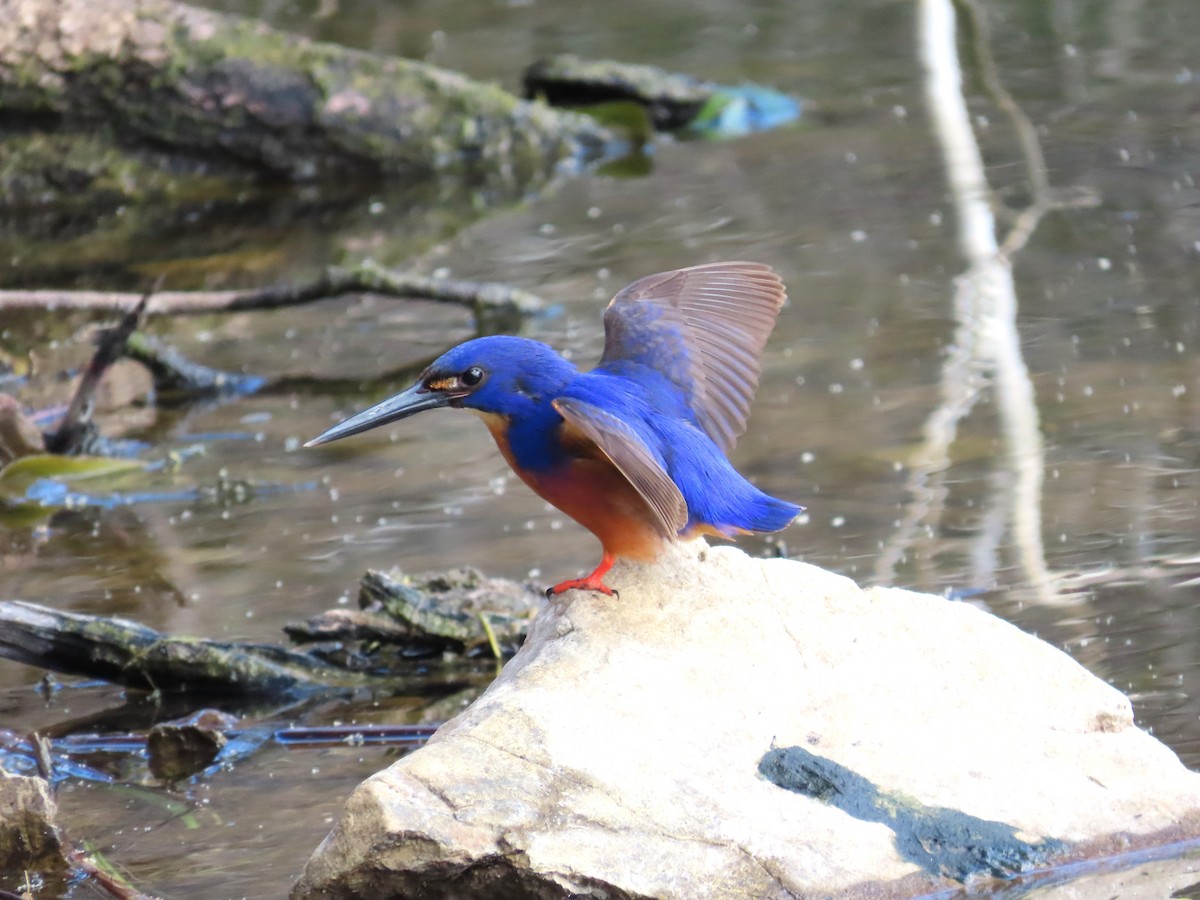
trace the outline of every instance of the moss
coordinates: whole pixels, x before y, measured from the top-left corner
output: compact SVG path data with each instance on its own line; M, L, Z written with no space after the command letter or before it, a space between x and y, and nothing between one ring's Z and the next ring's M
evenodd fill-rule
M551 177L563 159L580 158L606 144L606 133L587 118L543 110L531 116L524 102L500 89L424 63L376 55L284 34L245 19L160 0L113 0L102 9L81 0L13 0L29 10L39 24L18 48L0 48L0 104L13 111L59 113L76 134L101 126L120 136L121 141L175 149L192 158L201 154L225 167L235 164L254 175L309 181L365 172L416 177L444 174L512 180L514 171L531 183Z
M102 132L30 132L8 136L0 144L0 185L7 207L42 205L49 203L77 206L112 205L141 202L154 198L164 197L183 202L215 199L230 195L250 182L227 171L216 174L211 167L198 162L187 164L179 156L148 150L129 151L116 145Z

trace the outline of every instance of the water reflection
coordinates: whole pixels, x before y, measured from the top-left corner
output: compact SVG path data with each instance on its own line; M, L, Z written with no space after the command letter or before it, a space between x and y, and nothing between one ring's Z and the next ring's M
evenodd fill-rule
M925 442L912 459L909 487L915 499L903 522L878 559L875 577L884 584L894 581L896 563L921 525L938 528L945 489L930 483L945 474L960 420L971 412L985 386L994 385L1008 465L994 479L993 514L985 514L972 554L974 585L996 585L996 565L1003 524L1011 517L1013 542L1028 583L1043 603L1057 598L1042 550L1041 510L1044 455L1034 391L1022 353L1017 324L1018 301L1011 266L1012 256L1024 245L1049 205L1044 163L1036 136L1015 104L1008 107L1020 130L1035 201L1021 214L1001 249L990 201L993 195L969 118L957 48L958 32L952 0L924 0L919 4L918 49L926 74L925 87L929 113L942 153L957 220L958 246L969 267L956 281L953 307L957 326L941 375L942 402L925 423ZM984 46L984 63L990 70L990 59Z

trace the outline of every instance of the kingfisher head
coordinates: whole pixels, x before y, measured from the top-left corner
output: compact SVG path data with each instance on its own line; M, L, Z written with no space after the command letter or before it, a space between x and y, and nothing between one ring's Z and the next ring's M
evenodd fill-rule
M465 408L508 418L529 414L536 409L547 407L554 394L576 371L573 365L545 344L515 336L490 336L469 341L448 351L426 368L412 386L341 422L305 444L311 446L326 443L366 431L429 409L441 407Z

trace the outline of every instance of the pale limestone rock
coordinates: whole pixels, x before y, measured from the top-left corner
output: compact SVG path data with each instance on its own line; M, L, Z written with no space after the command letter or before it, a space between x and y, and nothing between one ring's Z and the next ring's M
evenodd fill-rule
M693 542L652 565L621 564L609 576L621 598L569 591L536 618L525 644L481 698L440 729L430 744L368 780L353 794L339 823L310 860L293 897L595 897L727 898L914 895L970 878L1200 833L1200 779L1155 739L1134 726L1129 701L1065 654L975 607L895 589L862 590L846 578L794 561L752 559L736 549Z

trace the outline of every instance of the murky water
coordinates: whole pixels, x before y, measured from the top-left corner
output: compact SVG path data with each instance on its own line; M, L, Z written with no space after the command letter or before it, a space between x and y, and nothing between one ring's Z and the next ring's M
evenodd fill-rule
M419 57L514 86L524 63L559 50L651 62L729 82L756 79L814 100L811 125L729 142L661 143L645 178L587 177L481 219L467 204L402 194L254 198L117 247L104 267L81 264L77 249L24 251L7 277L11 282L123 287L165 270L169 287L253 285L369 254L383 263L517 284L562 304L525 329L587 365L600 353L602 304L625 283L647 272L726 257L769 261L786 278L791 298L766 353L764 385L734 462L768 491L806 504L809 513L777 541L746 541L751 553L784 552L857 578L963 597L1055 643L1132 696L1139 719L1193 766L1200 765L1200 355L1200 131L1195 44L1200 8L1193 0L991 3L991 47L1001 82L1031 123L1043 157L1048 209L1012 260L1016 317L1004 315L1004 272L973 275L959 228L971 213L953 194L926 98L915 6L895 3L607 5L377 3L229 5L304 34ZM205 489L199 499L64 513L0 532L2 596L133 618L175 633L276 640L281 626L350 597L364 569L398 564L415 571L462 564L546 584L591 568L599 554L593 538L532 495L511 475L474 416L438 412L316 451L298 445L369 400L355 383L429 358L472 332L465 313L432 305L358 297L273 313L159 323L154 328L194 358L230 369L341 380L153 415L139 435L172 450L202 443L206 451L153 485L160 490ZM169 794L88 787L64 788L65 818L148 890L172 897L278 896L327 829L351 787L390 758L380 749L266 751L201 784ZM1001 240L1040 193L1028 146L980 73L978 48L963 45L967 109L990 189L1014 213L998 218ZM33 688L41 673L0 662L0 725L27 731L121 706L126 697L103 686L68 687L46 700ZM393 721L444 717L445 674L375 701ZM85 321L22 319L4 323L6 348L20 347L31 327L67 338ZM299 710L305 722L371 717L371 700L356 709ZM70 339L44 358L82 358L86 349ZM459 686L485 684L489 673L471 669Z

